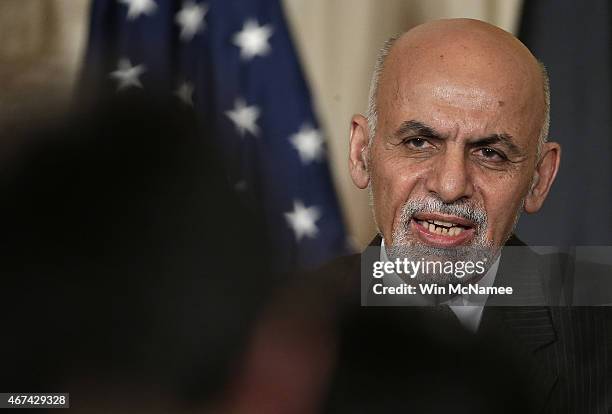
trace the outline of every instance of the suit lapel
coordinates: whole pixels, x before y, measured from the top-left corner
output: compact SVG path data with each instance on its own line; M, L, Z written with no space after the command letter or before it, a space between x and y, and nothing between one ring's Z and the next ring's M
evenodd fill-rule
M525 375L534 382L534 398L538 407L544 407L549 399L550 393L559 376L556 367L547 364L547 353L551 351L558 338L554 325L549 305L548 288L548 276L541 265L538 255L514 236L506 244L511 247L503 250L495 282L495 286L512 286L514 290L512 301L513 306L487 306L484 310L479 333L486 335L494 331L502 333L503 340L525 363L528 368ZM494 300L487 305L495 305Z
M513 236L510 241L509 247L503 250L494 286L513 286L513 293L509 303L492 298L487 303L484 313L496 305L512 305L499 308L502 312L500 314L506 326L533 352L556 341L557 337L549 305L551 301L550 276L536 253Z
M371 242L370 241L369 247L380 247L382 243L382 238L380 234L379 234L375 236Z

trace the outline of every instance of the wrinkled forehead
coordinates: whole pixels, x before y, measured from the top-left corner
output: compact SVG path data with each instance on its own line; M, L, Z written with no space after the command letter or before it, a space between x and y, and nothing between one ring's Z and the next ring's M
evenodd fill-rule
M381 117L389 116L388 122L393 123L394 119L421 112L426 116L451 117L483 123L514 129L514 133L531 136L537 133L543 121L545 104L541 71L537 62L518 40L492 37L482 33L468 33L446 33L434 36L418 36L406 39L400 38L393 47L386 60L380 80L377 101Z

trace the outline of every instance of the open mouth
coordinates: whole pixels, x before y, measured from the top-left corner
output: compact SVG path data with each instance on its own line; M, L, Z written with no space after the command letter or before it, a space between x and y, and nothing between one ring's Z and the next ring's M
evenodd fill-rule
M475 232L475 223L462 217L451 216L435 213L418 213L413 216L411 223L415 230L418 237L425 243L430 245L445 246L452 246L464 244L471 240L474 236Z
M455 223L436 220L417 220L417 223L426 228L432 233L442 235L455 236L461 234L465 230L469 228Z

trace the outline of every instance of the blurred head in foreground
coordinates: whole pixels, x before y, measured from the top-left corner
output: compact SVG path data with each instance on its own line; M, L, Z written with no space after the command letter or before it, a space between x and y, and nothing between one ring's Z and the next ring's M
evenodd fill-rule
M3 341L4 355L12 355L5 368L8 389L73 391L74 409L90 398L91 405L115 410L131 399L141 408L156 401L206 401L221 392L269 286L268 258L264 233L254 214L243 206L226 184L225 174L206 135L208 131L197 130L192 112L163 100L126 95L69 118L65 123L31 132L36 143L9 169L3 170L2 239L3 264L2 317L14 327L10 340Z
M544 69L526 47L512 35L494 26L477 20L453 19L426 23L387 41L378 60L372 82L368 113L352 117L350 140L350 173L356 186L370 191L375 221L387 245L410 246L419 257L445 256L458 247L472 247L496 250L508 240L521 212L534 213L540 209L554 180L560 162L560 146L547 140L549 117L548 79Z

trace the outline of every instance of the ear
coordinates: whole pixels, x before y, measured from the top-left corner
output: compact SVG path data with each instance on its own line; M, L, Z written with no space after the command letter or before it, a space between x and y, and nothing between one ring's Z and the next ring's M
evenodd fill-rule
M369 170L368 166L369 152L369 131L367 119L362 115L353 115L351 122L349 153L349 169L353 182L358 188L363 189L367 187L369 182Z
M534 213L540 210L548 194L557 174L560 162L561 152L561 148L558 143L550 142L546 142L542 148L543 153L536 167L534 180L525 200L524 210L528 213Z

